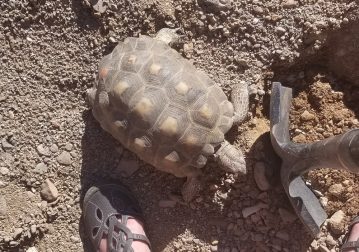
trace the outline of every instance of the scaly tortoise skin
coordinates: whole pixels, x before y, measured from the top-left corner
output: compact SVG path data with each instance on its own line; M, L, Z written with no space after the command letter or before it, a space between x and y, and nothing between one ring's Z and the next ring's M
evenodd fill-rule
M196 178L200 173L200 169L206 164L208 156L215 154L219 159L219 163L228 171L245 173L245 163L242 153L224 140L224 134L232 127L234 120L241 120L247 112L248 96L239 94L244 90L236 89L238 113L234 113L233 106L219 86L215 83L204 73L198 70L187 60L163 41L144 36L137 38L128 38L116 46L112 52L101 60L98 73L98 80L94 87L88 91L89 100L92 107L94 117L100 122L101 126L128 149L137 154L141 159L159 169L179 177ZM194 190L192 183L188 183L187 191ZM187 200L193 197L192 192L187 192Z

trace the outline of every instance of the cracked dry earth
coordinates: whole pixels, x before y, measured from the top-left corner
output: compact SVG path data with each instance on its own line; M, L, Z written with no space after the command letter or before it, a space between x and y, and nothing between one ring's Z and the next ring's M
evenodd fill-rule
M91 251L81 220L81 204L83 195L91 185L112 181L124 183L132 189L144 210L149 237L155 251L338 251L349 221L358 214L358 175L323 168L305 175L305 180L319 198L329 217L318 237L311 238L293 212L276 175L278 163L268 140L269 122L268 115L271 81L279 81L295 90L291 115L291 136L295 142L310 142L358 128L359 90L357 74L359 49L358 1L305 0L265 1L247 0L230 2L229 7L208 4L207 0L153 1L141 1L131 2L119 0L108 1L104 8L92 4L98 1L64 0L55 1L37 0L9 0L0 2L0 233L0 251ZM139 160L101 129L93 117L85 98L86 89L93 85L99 60L113 49L117 42L141 34L153 35L162 27L179 28L185 41L175 48L197 67L203 70L229 94L232 86L243 80L248 82L251 94L249 119L239 127L235 127L226 135L231 142L246 151L248 174L243 177L221 172L215 162L209 161L204 170L206 175L205 190L189 205L179 204L170 194L179 192L183 180L158 171ZM262 173L272 174L266 180Z

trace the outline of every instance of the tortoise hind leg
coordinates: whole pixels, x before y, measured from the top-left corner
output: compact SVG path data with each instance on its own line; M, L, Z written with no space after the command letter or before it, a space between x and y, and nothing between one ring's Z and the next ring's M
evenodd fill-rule
M238 125L239 124L245 120L247 116L249 107L249 98L248 83L242 80L239 84L235 85L232 89L231 96L231 100L233 104L234 108L234 113L233 120L234 124Z
M246 164L243 153L238 149L227 141L225 140L221 145L220 147L214 155L220 167L224 170L228 172L246 174Z

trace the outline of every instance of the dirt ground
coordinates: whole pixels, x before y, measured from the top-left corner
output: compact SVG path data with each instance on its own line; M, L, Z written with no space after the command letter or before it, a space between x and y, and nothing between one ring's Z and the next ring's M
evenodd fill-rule
M318 237L312 238L295 215L277 176L279 162L271 147L269 137L269 102L272 81L281 81L283 85L293 87L294 97L291 113L291 136L294 142L313 142L359 127L359 89L357 76L359 48L358 1L303 0L269 1L243 0L228 1L229 7L211 6L207 0L155 1L136 1L110 0L104 12L99 14L96 0L8 0L0 3L0 236L0 251L54 252L59 251L92 251L83 229L81 205L84 193L91 185L112 182L123 183L129 186L139 200L145 214L147 231L155 251L266 251L338 251L348 222L359 213L358 186L359 176L346 172L323 168L304 175L305 180L318 197L329 217L341 210L343 214L335 228L328 219ZM219 170L216 163L211 159L203 169L206 175L205 188L195 200L187 205L177 204L169 193L178 193L184 180L159 171L137 159L136 155L126 150L102 129L92 115L86 100L86 90L93 85L99 60L127 37L142 34L153 36L163 27L179 28L184 37L184 43L175 48L199 69L204 70L230 96L231 87L242 80L248 82L250 90L250 114L247 121L238 127L233 127L226 138L245 152L248 171L246 176L227 174ZM41 186L47 178L53 182L59 194L55 201L47 201L40 196ZM268 189L259 188L253 176L256 167L263 165L268 176ZM134 174L127 176L122 169L124 162ZM256 209L250 216L242 215L250 206Z

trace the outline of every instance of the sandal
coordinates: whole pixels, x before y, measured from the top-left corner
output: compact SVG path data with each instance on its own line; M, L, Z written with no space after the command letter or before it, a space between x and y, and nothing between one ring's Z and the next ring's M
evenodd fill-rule
M133 252L132 243L134 241L140 241L146 244L151 248L149 239L144 235L132 233L130 229L126 225L128 219L132 218L140 221L144 223L142 212L136 199L132 195L128 189L120 185L113 184L109 184L98 187L92 186L87 192L84 198L84 216L85 230L97 252L102 239L107 239L107 252ZM122 222L118 221L119 218Z
M359 216L357 216L350 224L348 230L348 231L344 239L344 242L342 246L340 251L343 252L350 250L355 250L358 252L359 252L359 238L355 241L347 241L354 225L355 224L359 223Z

